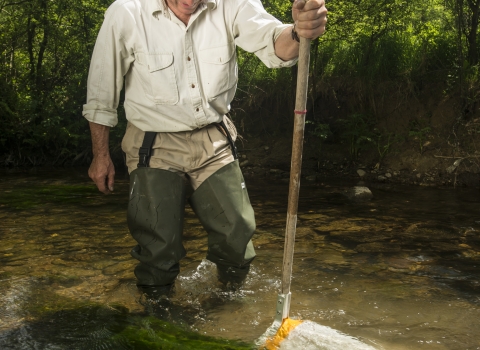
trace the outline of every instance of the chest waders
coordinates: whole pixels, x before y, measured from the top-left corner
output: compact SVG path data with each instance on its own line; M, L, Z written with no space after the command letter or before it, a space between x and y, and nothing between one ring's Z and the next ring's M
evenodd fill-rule
M185 201L185 183L182 177L173 172L148 167L156 132L146 132L139 153L139 162L137 168L130 175L130 192L127 216L128 226L132 236L139 243L132 249L131 255L140 262L134 270L138 286L159 286L172 284L179 273L179 262L186 254L182 241ZM255 220L243 177L237 160L224 166L206 179L194 192L188 201L208 234L208 246L207 259L216 263L220 281L225 282L239 283L244 280L249 270L250 263L256 255L251 241L255 228ZM226 128L220 124L225 131L236 159L236 148Z

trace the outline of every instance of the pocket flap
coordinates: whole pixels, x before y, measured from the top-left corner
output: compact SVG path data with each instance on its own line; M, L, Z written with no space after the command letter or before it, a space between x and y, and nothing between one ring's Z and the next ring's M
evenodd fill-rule
M199 55L201 60L206 63L217 64L225 64L231 60L235 52L235 48L233 44L229 44L223 46L212 48L204 49L200 50Z
M148 54L148 69L151 73L152 72L166 68L173 64L173 54L171 53L165 53L157 54L159 53L151 54L152 53Z

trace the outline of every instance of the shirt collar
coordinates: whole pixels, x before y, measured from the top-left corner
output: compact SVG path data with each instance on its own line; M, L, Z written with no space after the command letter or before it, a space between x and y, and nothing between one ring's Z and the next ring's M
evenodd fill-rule
M149 8L149 12L151 12L153 16L158 16L156 15L163 14L165 17L170 18L169 9L167 5L166 0L156 0L150 1L146 0ZM203 0L203 3L199 5L198 11L202 9L205 5L208 9L213 10L217 7L217 0Z

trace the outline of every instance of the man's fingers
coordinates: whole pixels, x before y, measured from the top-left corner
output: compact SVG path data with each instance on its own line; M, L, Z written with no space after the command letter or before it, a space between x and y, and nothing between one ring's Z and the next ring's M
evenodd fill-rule
M310 39L314 39L322 35L325 31L325 25L312 29L301 29L303 30L298 29L296 30L299 36Z
M114 173L113 173L108 176L107 181L108 190L112 192L114 191Z
M300 36L313 39L316 38L324 33L327 21L327 10L324 5L325 5L324 0L310 0L306 2L303 0L298 0L295 4L296 10L298 10L296 17L296 30Z
M113 191L114 187L114 180L115 172L113 164L110 159L100 159L94 158L88 172L89 177L91 178L96 185L99 191L105 194L108 194Z
M321 5L323 6L318 7L314 7L310 8L306 6L301 10L298 11L297 18L295 19L302 21L308 21L318 19L326 19L327 14L328 12L325 6ZM308 4L312 2L314 1L312 0L307 3Z
M100 175L98 176L95 174L90 175L90 176L92 180L93 180L97 187L99 191L105 194L111 193L110 192L110 191L107 184L107 177Z
M314 30L317 28L321 27L325 27L326 23L327 22L325 18L321 18L319 19L304 21L298 20L296 23L296 29L299 30Z
M294 8L300 10L308 11L323 7L325 6L325 1L321 0L307 0L309 1L303 0L296 0L294 4Z

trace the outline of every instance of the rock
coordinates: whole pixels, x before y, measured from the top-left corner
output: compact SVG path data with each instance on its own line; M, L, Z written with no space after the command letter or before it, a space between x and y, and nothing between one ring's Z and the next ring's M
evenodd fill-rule
M309 181L313 182L316 181L316 175L310 175L306 177L306 180Z
M115 275L125 271L129 272L133 270L135 266L135 262L133 261L123 261L107 267L103 269L104 276L105 275Z
M363 243L356 246L355 250L360 253L383 253L400 252L402 248L401 245L397 244L391 244L387 245L382 242L370 242L368 243Z
M392 174L387 172L385 175L386 178L391 178L392 176Z
M269 172L275 174L279 174L283 172L282 170L278 169L270 169Z
M384 181L388 178L386 177L382 175L381 175L376 178L380 181Z
M460 158L462 159L457 159L453 164L446 169L447 173L452 174L450 173L454 172L463 160L465 158Z
M355 186L351 188L347 190L346 190L344 194L351 200L357 202L363 202L368 201L374 196L368 187L360 186Z
M420 173L419 172L416 176L417 178L421 178L422 174Z
M243 167L249 164L249 162L250 161L246 160L240 163L241 168L242 167Z
M248 158L247 157L244 153L241 157L244 159Z
M363 169L359 169L358 168L357 173L360 177L364 177L366 175L366 171L363 170Z
M269 146L265 146L264 149L266 151L268 151L270 149Z

